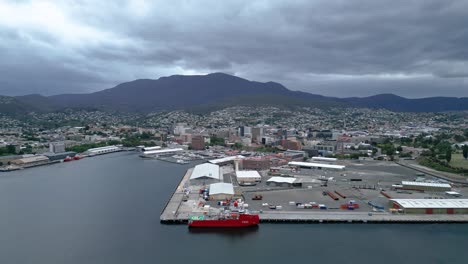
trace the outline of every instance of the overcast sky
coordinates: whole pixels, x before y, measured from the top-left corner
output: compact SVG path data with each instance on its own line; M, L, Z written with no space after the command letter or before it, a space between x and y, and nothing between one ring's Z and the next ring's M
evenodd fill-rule
M214 72L224 72L252 80L280 82L290 89L341 97L393 93L407 97L448 96L468 96L468 1L432 0L398 0L386 1L368 0L316 1L234 0L192 1L96 0L82 1L0 0L0 95L79 93L90 92L112 87L122 82L142 78L154 79L175 74L204 74Z

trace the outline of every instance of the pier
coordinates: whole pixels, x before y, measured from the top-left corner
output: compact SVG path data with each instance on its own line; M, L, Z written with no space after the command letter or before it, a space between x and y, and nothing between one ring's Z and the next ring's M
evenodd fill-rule
M162 223L183 222L188 220L188 214L184 214L180 215L179 209L182 202L183 202L184 192L184 187L187 181L189 181L190 176L193 170L193 168L188 169L186 173L174 191L174 192L164 208L161 214L160 219Z
M256 211L260 214L260 223L468 223L468 215L464 214L409 214L368 211L370 212L356 211L342 211L335 209L322 210L316 209L308 209L303 211L273 210L264 209L266 210ZM187 223L189 217L193 212L188 210L187 206L182 206L184 195L184 189L188 186L188 182L193 169L192 167L185 174L176 188L163 210L160 217L160 222L164 224L182 224Z

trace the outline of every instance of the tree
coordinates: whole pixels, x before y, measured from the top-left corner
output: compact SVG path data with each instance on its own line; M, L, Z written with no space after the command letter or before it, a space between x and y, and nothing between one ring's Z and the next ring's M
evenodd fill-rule
M446 153L445 157L447 161L447 163L450 163L452 155L452 151L451 150L447 150Z
M458 135L458 134L454 136L454 140L457 142L461 142L465 141L465 137L462 135Z
M399 152L402 152L403 150L404 149L400 146L399 146L395 149Z
M464 145L463 148L463 157L466 159L468 159L468 145Z
M16 147L13 145L8 145L6 148L8 153L13 154L16 152Z

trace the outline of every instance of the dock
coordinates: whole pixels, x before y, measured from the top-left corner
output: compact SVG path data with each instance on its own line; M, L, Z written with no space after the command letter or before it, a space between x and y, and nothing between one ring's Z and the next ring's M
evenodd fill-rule
M186 173L182 179L164 208L162 212L159 220L163 223L179 222L183 222L188 220L188 214L184 215L184 214L180 215L179 208L182 202L184 194L184 187L187 181L189 181L190 175L192 174L193 168L188 169Z
M273 210L265 208L250 211L259 213L261 223L362 223L452 223L468 223L468 214L418 214L394 213L387 211L343 211L336 208L329 208L325 210L315 209L293 210L288 210L288 208L283 208L286 210ZM164 224L184 224L188 222L189 216L194 213L193 208L188 204L183 202L184 195L184 190L189 186L189 182L193 169L192 167L185 174L176 188L163 210L160 217L160 222ZM193 193L190 195L198 197L198 193ZM338 192L341 197L346 196L342 193ZM204 213L200 211L196 213Z

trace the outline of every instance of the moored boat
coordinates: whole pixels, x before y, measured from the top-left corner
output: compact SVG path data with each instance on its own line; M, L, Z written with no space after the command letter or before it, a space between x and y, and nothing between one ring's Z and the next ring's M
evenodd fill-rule
M231 213L226 213L214 216L203 215L197 216L191 216L189 219L188 225L190 228L195 227L207 227L211 228L222 227L246 227L257 226L259 223L259 215L257 214L244 213L230 212Z

